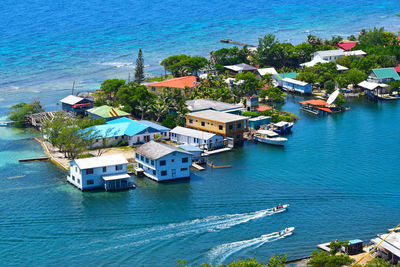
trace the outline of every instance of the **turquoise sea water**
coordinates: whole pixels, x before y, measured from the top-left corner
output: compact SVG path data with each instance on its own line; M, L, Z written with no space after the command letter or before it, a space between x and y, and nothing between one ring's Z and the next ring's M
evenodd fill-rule
M137 189L118 193L83 193L67 184L64 173L52 164L44 162L18 164L17 159L23 156L41 155L40 146L30 139L30 132L18 133L6 128L0 128L1 163L0 196L0 257L5 265L70 265L87 266L110 265L143 266L175 266L176 260L185 259L192 264L207 262L217 264L243 257L254 257L263 261L274 253L287 253L290 259L309 255L317 244L335 239L360 238L368 242L374 235L398 224L400 213L400 170L398 166L400 142L397 125L400 121L400 103L382 103L354 100L348 104L352 109L342 114L318 118L299 112L298 97L290 97L284 108L300 115L286 147L280 148L249 142L231 152L213 156L211 160L217 165L233 165L230 169L208 169L203 172L193 172L191 180L165 184L158 184L145 178L136 178ZM267 209L278 203L291 203L290 211L272 215ZM275 233L287 226L296 226L295 235L279 239ZM25 177L11 179L6 178L17 175Z
M300 117L287 146L283 149L260 144L247 143L235 151L211 157L216 165L232 165L232 168L194 172L190 181L159 184L144 178L135 179L138 189L117 193L83 193L66 183L65 173L49 162L18 163L19 158L43 155L41 148L32 138L37 132L0 127L0 265L95 266L106 265L153 266L175 266L176 260L185 259L192 264L207 262L217 264L241 257L254 257L263 261L274 253L286 253L292 258L309 255L316 244L334 239L360 238L366 240L398 223L400 202L399 137L400 107L399 103L379 103L357 100L350 101L351 111L323 118L315 118L299 112L298 97L289 97L284 109L297 113ZM110 77L126 78L139 48L143 47L148 73L160 73L159 62L166 56L177 53L204 55L210 50L222 47L218 39L227 38L256 44L257 37L273 32L282 40L298 42L310 33L325 37L335 34L348 35L375 25L397 31L399 19L395 16L400 6L397 0L377 1L368 0L328 1L255 1L238 3L234 1L81 1L0 1L0 120L6 119L7 108L13 103L38 98L50 109L57 109L56 102L69 93L73 80L77 81L78 90L95 89L103 79ZM267 209L281 202L291 204L290 212L272 215ZM275 233L287 226L296 226L294 236L279 239Z

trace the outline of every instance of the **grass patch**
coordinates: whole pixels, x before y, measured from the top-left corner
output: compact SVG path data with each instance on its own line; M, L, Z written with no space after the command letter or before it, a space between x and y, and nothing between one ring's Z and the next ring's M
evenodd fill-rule
M159 82L164 81L164 80L173 78L173 75L167 75L167 77L166 79L164 75L161 76L159 76L148 78L145 80L148 82Z
M82 154L77 157L78 159L89 158L94 157L94 155L90 153L86 153Z

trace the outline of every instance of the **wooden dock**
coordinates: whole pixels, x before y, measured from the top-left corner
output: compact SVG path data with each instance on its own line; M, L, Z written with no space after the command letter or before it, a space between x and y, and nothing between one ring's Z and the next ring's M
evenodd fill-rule
M196 169L200 171L206 170L205 169L205 168L201 166L194 162L193 162L191 166Z
M254 47L258 47L254 45L251 45L244 43L239 42L231 40L232 39L222 39L219 41L223 43L227 43L243 46Z
M19 159L19 162L25 162L40 161L45 161L49 160L49 157L38 157L34 158L29 158L23 159Z

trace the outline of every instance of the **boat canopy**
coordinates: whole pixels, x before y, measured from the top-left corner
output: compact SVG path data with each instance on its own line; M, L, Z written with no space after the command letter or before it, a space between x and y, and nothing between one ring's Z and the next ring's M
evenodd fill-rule
M289 124L289 123L285 121L280 121L282 122L275 123L274 126L281 127L288 126Z
M266 135L270 137L274 137L279 136L278 134L272 131L268 130L258 130L257 133Z

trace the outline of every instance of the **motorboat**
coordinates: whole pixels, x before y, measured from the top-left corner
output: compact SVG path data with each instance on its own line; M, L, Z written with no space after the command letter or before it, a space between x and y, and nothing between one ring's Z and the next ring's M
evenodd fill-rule
M256 141L272 145L280 146L284 146L288 139L283 137L280 137L276 132L268 130L259 130L254 134L254 138Z
M282 122L275 123L271 123L269 129L279 134L284 134L290 132L292 127L293 127L294 123L292 122L280 121Z
M278 213L283 212L288 210L289 204L285 204L283 205L279 205L273 208L273 212Z
M284 237L292 235L295 229L295 227L288 227L279 232L279 236Z

